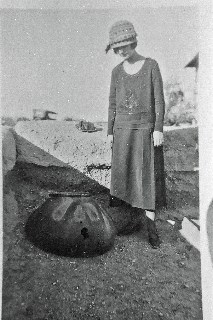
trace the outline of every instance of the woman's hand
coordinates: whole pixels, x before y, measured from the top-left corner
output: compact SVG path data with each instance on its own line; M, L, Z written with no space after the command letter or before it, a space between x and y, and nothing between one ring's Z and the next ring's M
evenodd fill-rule
M163 145L164 140L163 135L163 133L159 131L154 131L153 134L154 146L157 146L155 147Z

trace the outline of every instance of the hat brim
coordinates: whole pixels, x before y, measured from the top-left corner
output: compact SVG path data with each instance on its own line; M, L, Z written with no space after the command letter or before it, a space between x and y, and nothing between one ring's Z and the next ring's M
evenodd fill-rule
M130 44L138 42L137 41L137 39L133 39L131 40L125 40L120 42L114 43L110 45L110 49L118 48L121 47L126 46Z

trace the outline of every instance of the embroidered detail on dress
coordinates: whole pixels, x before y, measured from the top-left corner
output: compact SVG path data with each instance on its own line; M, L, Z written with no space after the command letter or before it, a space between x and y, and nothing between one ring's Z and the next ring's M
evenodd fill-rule
M135 90L126 89L126 90L123 88L125 91L125 100L123 100L121 104L120 104L118 108L118 112L121 111L119 112L129 113L127 114L137 113L141 111L140 103L139 102L139 98L138 98L136 93Z

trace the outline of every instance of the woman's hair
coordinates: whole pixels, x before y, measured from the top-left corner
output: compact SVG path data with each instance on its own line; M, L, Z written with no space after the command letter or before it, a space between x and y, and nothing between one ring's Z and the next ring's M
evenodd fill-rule
M133 42L135 43L131 43L130 45L132 49L135 49L137 46L137 42ZM117 54L119 50L120 47L116 48L113 48L114 53Z

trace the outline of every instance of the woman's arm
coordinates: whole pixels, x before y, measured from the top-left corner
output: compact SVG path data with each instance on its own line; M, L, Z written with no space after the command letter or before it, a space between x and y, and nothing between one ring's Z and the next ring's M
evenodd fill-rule
M156 64L152 71L152 78L154 90L155 110L155 122L153 136L154 146L157 147L162 145L164 141L163 134L163 128L165 109L165 104L163 88L163 83L162 78L158 64L156 62Z
M107 134L110 135L114 134L113 133L113 129L116 112L116 81L114 72L112 72L111 79L110 89L109 100L108 118L108 130Z
M163 132L163 128L165 109L165 104L163 88L163 83L162 78L158 64L157 65L157 62L152 71L152 78L154 90L155 110L155 122L154 131L158 131Z

